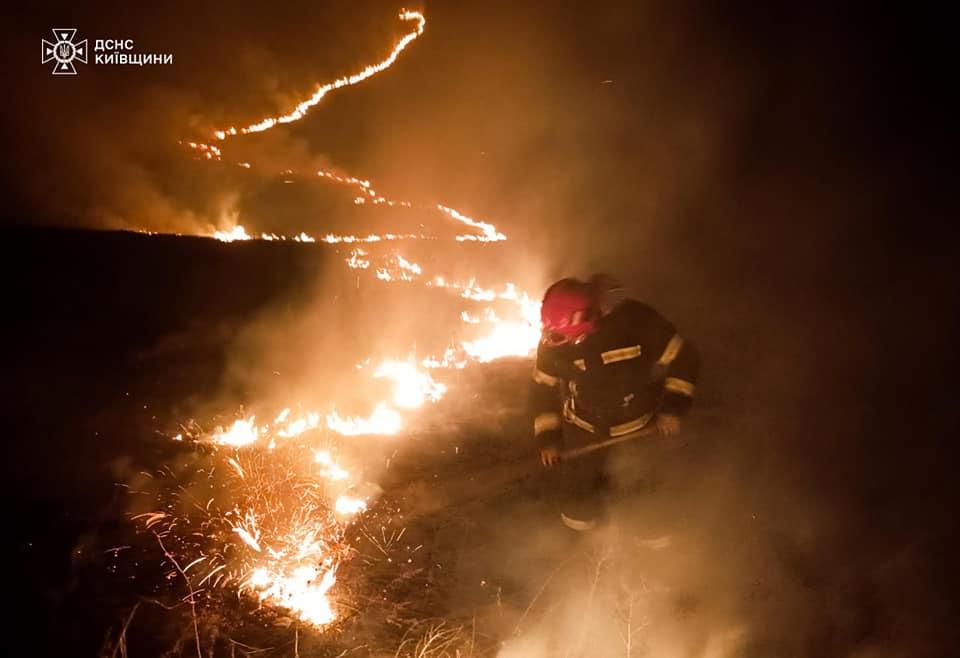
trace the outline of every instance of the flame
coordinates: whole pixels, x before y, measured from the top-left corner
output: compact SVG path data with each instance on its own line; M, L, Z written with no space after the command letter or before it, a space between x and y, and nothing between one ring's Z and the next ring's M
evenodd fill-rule
M220 160L222 156L221 150L217 147L213 145L199 143L191 141L184 142L180 141L181 144L185 144L192 149L199 152L201 158L209 160ZM242 166L250 166L246 163L238 163Z
M327 234L322 239L323 242L330 244L347 243L374 243L384 241L388 241L414 239L424 238L426 236L414 234L396 234L370 235L363 237L352 235L340 236L333 234Z
M218 240L225 242L244 241L253 239L247 232L245 228L239 224L230 229L225 231L216 231L213 233L213 237Z
M416 364L411 360L404 361L388 360L382 363L375 373L373 377L389 379L394 385L393 401L396 406L405 409L415 409L421 407L427 400L438 401L447 392L447 387L443 384L436 382L429 373L418 370Z
M297 104L293 111L283 115L267 118L243 128L232 127L214 132L216 138L222 140L231 135L261 132L270 129L279 124L291 123L303 118L309 109L316 105L332 90L357 84L390 67L404 49L424 31L426 20L421 12L404 10L400 12L399 18L404 21L417 21L414 30L405 35L395 46L387 58L378 63L369 65L358 73L343 77L320 86L309 98Z
M335 410L327 415L327 428L346 436L369 435L393 435L398 433L402 427L402 418L398 412L389 408L386 404L381 402L368 417L354 417L342 418Z
M346 495L342 495L335 501L335 511L339 514L346 516L351 516L366 510L367 506L366 502L362 499L353 497Z
M311 411L300 417L289 422L283 427L278 430L278 435L285 438L295 437L309 430L314 429L320 426L320 413Z
M349 267L353 269L368 269L371 264L369 260L364 258L368 253L362 249L358 248L352 251L349 258L346 261Z
M219 444L240 447L250 445L256 442L259 436L259 430L256 426L254 416L247 419L239 419L234 422L230 429L226 430L219 428L214 435L214 441Z
M329 592L335 586L345 527L368 509L369 500L351 495L357 483L351 470L337 461L329 449L317 449L311 430L326 430L347 437L366 435L396 435L404 429L405 415L443 398L448 387L433 377L432 370L459 369L470 363L530 354L539 341L539 304L510 282L496 288L482 287L476 280L452 281L431 273L393 248L401 241L437 239L424 233L313 236L304 231L296 235L248 232L235 214L223 218L209 237L225 242L253 240L355 245L344 262L360 276L383 282L414 282L449 292L463 300L461 332L452 336L448 347L439 355L383 359L371 377L392 383L390 398L374 402L370 415L341 417L332 406L327 414L312 409L294 414L285 407L270 421L257 426L255 416L239 418L227 429L218 428L208 436L193 437L213 444L230 480L226 489L237 501L232 509L217 518L212 510L206 527L226 527L222 534L211 533L211 544L228 544L241 555L224 558L216 547L189 564L210 564L202 579L215 587L227 582L242 583L241 589L254 593L262 602L290 610L302 620L322 627L337 618ZM348 187L356 205L414 209L456 224L456 242L498 242L508 239L496 227L443 204L419 205L379 193L368 179L320 169L312 179ZM414 28L399 40L384 60L322 86L285 114L268 117L245 127L231 127L215 131L216 140L263 131L301 119L331 91L359 83L390 67L405 48L423 33L427 21L419 11L402 11L401 20L414 22ZM185 142L197 158L222 162L224 154L217 145ZM172 536L179 520L162 512L140 515L147 528L167 524ZM247 170L255 166L247 161L233 163ZM285 170L282 176L294 176L294 170ZM182 442L183 432L173 438Z
M469 235L456 236L458 241L481 241L485 242L506 240L506 236L500 232L491 224L475 220L463 214L452 208L437 204L436 207L442 212L454 219L481 232L481 236Z
M273 421L258 429L261 443L243 447L215 442L213 458L228 468L219 470L227 475L221 490L232 502L224 514L212 500L206 505L197 505L191 493L188 515L180 517L164 512L145 513L134 517L167 542L175 542L181 563L188 565L179 571L198 589L213 589L235 582L241 591L251 591L262 603L287 609L303 621L321 626L337 619L330 591L334 585L337 566L347 550L343 534L347 524L366 509L367 501L344 493L355 483L350 472L335 460L328 450L317 451L295 442L287 442L283 451L262 451L262 440L273 435L291 421L290 409L283 409ZM240 421L241 427L254 427L252 418ZM314 459L303 459L309 453Z
M257 592L261 601L265 601L293 611L304 621L320 626L327 625L337 618L327 594L336 582L336 567L323 570L307 563L292 570L289 574L274 572L264 567L254 570L248 581L248 587Z
M531 350L531 345L536 346L540 336L540 328L524 322L505 322L495 326L490 334L472 341L464 341L462 345L465 352L473 359L480 362L487 362L497 359L511 356L518 357L527 356Z
M345 480L350 477L350 473L334 461L329 452L325 450L315 453L315 459L316 463L321 465L325 468L321 471L321 475L331 480Z
M397 254L396 258L398 266L403 270L411 273L415 275L419 275L422 274L422 268L415 263L408 261L401 255Z

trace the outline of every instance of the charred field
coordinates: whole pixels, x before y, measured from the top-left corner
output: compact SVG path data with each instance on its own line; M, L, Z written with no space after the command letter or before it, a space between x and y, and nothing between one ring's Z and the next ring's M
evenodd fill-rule
M457 371L450 395L397 437L350 437L344 450L360 453L381 493L365 515L344 532L345 555L334 596L338 620L319 630L229 588L190 597L183 580L167 563L155 536L133 521L140 473L202 471L207 465L202 447L169 439L186 418L216 419L264 392L230 369L245 328L262 316L295 317L315 307L318 276L336 294L340 317L348 319L377 292L346 278L331 285L324 263L332 257L330 246L254 243L228 246L209 240L97 232L22 230L7 233L6 279L12 288L4 398L9 407L6 535L9 594L17 609L12 642L37 655L526 656L579 655L943 655L950 601L934 567L953 525L926 499L937 487L890 491L881 482L893 467L851 445L862 466L841 464L832 435L819 441L807 422L755 417L741 399L762 391L708 380L694 419L679 440L657 439L623 450L614 461L620 487L610 506L617 527L584 539L560 526L529 442L524 400L530 361L506 359ZM708 339L703 347L717 369L726 353ZM349 339L320 349L351 360ZM410 294L417 305L423 292L391 288L390 296ZM782 404L768 386L766 408ZM909 468L898 468L904 483L911 477Z

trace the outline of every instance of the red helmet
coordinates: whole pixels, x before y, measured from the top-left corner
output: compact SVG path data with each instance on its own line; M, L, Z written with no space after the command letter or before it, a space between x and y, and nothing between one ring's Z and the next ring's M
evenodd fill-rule
M573 278L565 278L551 285L545 293L541 308L541 318L545 340L556 345L572 341L583 335L591 333L595 329L597 316L593 289L589 284Z

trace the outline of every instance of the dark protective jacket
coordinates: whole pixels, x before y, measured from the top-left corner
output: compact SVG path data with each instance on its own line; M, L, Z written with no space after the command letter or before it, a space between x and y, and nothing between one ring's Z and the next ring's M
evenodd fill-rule
M651 307L632 299L616 299L606 294L596 329L579 344L551 345L542 341L538 349L533 379L531 400L534 418L534 433L540 447L560 445L562 421L595 435L596 440L624 435L644 427L656 413L685 414L692 401L699 372L699 357L694 347L677 333L675 327Z

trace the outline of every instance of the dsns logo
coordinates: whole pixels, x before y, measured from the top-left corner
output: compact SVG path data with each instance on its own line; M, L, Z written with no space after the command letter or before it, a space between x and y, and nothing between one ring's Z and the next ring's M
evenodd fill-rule
M55 62L52 72L53 75L76 75L77 72L73 62L77 60L85 64L87 63L87 40L74 41L77 32L77 28L54 28L52 32L55 38L54 42L42 39L42 63L45 64L51 61Z

